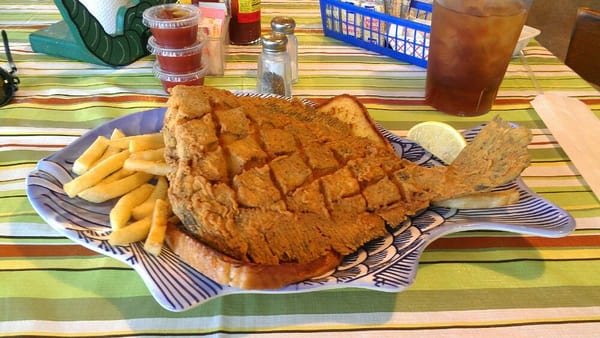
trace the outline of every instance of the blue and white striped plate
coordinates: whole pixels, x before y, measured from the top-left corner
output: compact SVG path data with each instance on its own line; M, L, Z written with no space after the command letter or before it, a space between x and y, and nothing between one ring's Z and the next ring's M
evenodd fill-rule
M546 237L563 237L575 229L574 219L566 212L530 191L520 179L497 189L507 189L515 187L520 191L520 200L517 204L501 208L474 210L463 210L439 208L431 208L391 230L387 236L374 240L347 257L335 271L323 276L288 286L282 289L267 291L248 291L221 285L204 276L179 259L168 247L157 257L147 254L140 242L125 246L112 246L107 242L110 232L109 213L114 201L97 204L87 202L79 198L71 199L63 191L63 185L75 176L71 170L74 160L100 135L109 136L114 128L118 128L128 135L156 132L162 128L165 109L160 108L132 114L113 120L90 131L62 150L40 161L27 178L27 195L34 208L46 222L70 239L92 250L122 261L137 271L159 304L169 311L183 311L197 306L210 299L228 294L256 292L282 293L301 292L346 287L354 287L393 292L402 291L412 283L416 274L419 258L425 247L434 240L449 233L471 230L499 230ZM427 166L438 165L442 163L413 142L400 138L382 129L399 155L412 161ZM465 132L466 139L471 139L479 131L480 127Z

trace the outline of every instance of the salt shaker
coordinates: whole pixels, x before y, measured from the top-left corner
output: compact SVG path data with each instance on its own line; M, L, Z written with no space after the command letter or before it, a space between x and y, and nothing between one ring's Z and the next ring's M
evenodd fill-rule
M262 52L258 58L257 77L257 91L260 93L268 93L291 97L292 95L291 90L292 86L291 81L291 66L290 57L287 51L287 38L285 34L273 33L268 33L261 36L262 44Z
M272 19L271 23L271 27L274 33L278 33L285 34L288 40L287 47L287 51L290 56L292 72L292 83L298 82L298 64L297 60L298 50L298 43L297 38L294 33L294 31L296 24L293 18L289 17L277 16Z

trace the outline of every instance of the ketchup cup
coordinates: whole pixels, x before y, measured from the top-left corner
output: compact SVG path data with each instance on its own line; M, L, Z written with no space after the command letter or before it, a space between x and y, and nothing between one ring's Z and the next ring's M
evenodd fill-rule
M161 80L163 88L166 92L171 88L177 85L204 85L204 79L208 72L209 68L207 63L203 61L203 67L199 70L188 73L182 73L178 74L174 73L170 73L163 70L158 63L155 63L154 68L154 72L155 76Z
M165 48L181 48L193 45L197 41L198 24L200 16L200 10L196 7L192 5L174 4L165 4L148 8L143 13L143 24L150 28L152 35L156 39L156 43Z
M154 37L150 37L148 41L148 50L155 55L158 62L163 71L171 73L187 73L196 71L202 68L202 57L205 44L205 41L199 41L190 46L182 48L167 48L159 45Z

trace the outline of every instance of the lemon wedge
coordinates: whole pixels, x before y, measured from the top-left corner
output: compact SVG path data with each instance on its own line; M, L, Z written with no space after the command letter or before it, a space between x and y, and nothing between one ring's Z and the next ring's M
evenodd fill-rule
M415 142L421 146L426 150L448 164L453 161L467 144L462 134L449 124L443 122L431 121L426 121L415 125L407 132L407 138Z

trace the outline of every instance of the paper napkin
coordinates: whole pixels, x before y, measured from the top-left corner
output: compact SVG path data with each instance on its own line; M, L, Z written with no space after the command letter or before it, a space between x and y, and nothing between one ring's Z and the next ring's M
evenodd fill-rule
M537 96L531 103L534 108L576 167L579 172L590 186L596 197L600 199L600 120L586 104L575 98L565 96L555 93L546 93Z

